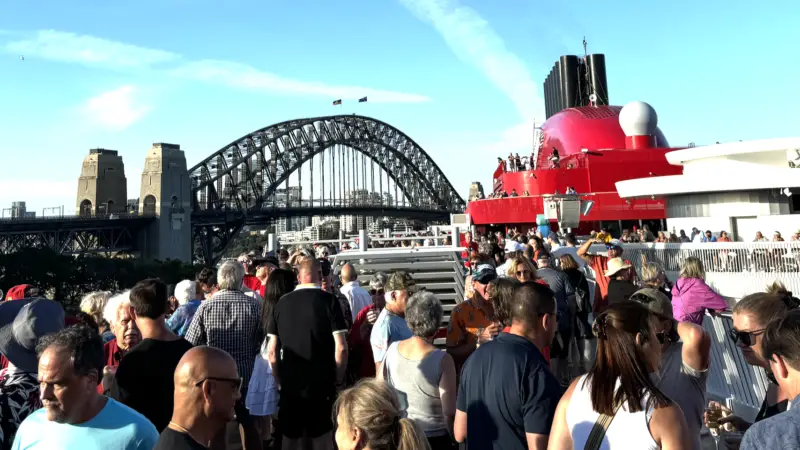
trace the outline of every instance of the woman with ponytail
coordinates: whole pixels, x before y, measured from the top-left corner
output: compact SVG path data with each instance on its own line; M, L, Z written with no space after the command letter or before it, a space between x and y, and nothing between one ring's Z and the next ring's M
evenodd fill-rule
M411 420L403 417L395 392L385 382L374 379L363 379L354 387L341 392L334 407L337 426L335 437L338 450L431 450L423 431Z
M622 448L674 450L692 448L685 418L679 407L665 396L657 387L659 365L661 360L661 342L666 336L655 331L659 321L648 309L636 302L620 302L609 306L596 317L592 329L598 341L595 363L589 373L575 380L559 402L551 430L548 449L555 450L589 449L593 450Z

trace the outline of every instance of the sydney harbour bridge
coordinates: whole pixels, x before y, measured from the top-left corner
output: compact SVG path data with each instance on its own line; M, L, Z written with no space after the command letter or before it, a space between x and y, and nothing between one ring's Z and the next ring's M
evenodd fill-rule
M451 213L462 213L466 205L440 168L414 140L393 126L372 118L355 115L337 115L292 120L268 126L233 141L187 170L189 199L157 199L147 196L138 211L113 214L111 201L104 210L72 217L0 220L0 252L10 252L29 247L49 247L63 253L86 253L141 252L153 257L163 258L165 253L153 247L154 242L180 242L177 237L153 239L154 230L175 234L181 226L153 222L188 221L191 232L191 247L185 254L195 261L210 264L217 260L245 225L266 225L281 217L306 216L347 216L397 217L427 221L447 221ZM301 195L288 195L293 190Z

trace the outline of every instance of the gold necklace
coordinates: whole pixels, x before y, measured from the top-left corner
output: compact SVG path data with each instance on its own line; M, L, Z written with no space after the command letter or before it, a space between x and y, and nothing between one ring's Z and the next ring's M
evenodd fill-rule
M182 432L188 436L193 440L204 447L208 447L207 446L198 440L192 435L190 431L170 420L169 425L171 426L178 431Z

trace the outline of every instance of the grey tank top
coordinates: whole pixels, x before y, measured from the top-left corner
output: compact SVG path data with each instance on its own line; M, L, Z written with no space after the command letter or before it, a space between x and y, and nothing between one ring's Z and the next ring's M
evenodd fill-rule
M695 370L684 363L682 359L682 341L670 345L662 356L660 371L660 381L657 386L666 396L679 405L684 414L693 445L692 450L701 450L700 434L703 424L703 415L706 402L706 383L708 375L708 369L701 371Z
M384 379L395 388L401 408L406 412L408 418L414 420L424 431L427 437L441 436L448 433L439 392L439 384L442 374L441 361L446 352L438 349L426 355L422 360L410 360L401 355L398 350L399 341L391 344L387 352L384 367Z

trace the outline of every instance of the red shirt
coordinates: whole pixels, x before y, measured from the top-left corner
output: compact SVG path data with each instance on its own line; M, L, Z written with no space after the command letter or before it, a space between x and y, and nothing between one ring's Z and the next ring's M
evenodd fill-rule
M348 344L351 351L351 357L356 357L352 360L357 366L348 368L349 371L357 373L358 378L375 377L375 364L368 333L363 340L360 331L361 326L367 321L367 315L371 309L377 311L376 305L369 305L359 311L353 323L352 329L348 336ZM357 361L360 357L360 363Z
M254 291L259 292L261 285L261 281L256 277L252 275L245 275L243 280L243 284L250 289Z
M589 264L595 274L596 285L593 312L597 313L603 310L608 304L608 291L610 279L604 275L608 268L608 257L601 255L590 256ZM631 265L630 271L632 271L632 275L631 281L636 283L636 274L635 269L629 260L625 259L624 262Z
M108 366L116 368L118 366L121 359L125 352L118 347L116 339L113 339L105 344L104 345L104 356L105 366ZM97 389L98 393L103 394L103 388L102 383L99 383Z

